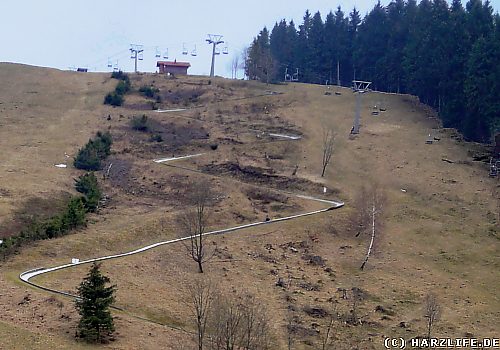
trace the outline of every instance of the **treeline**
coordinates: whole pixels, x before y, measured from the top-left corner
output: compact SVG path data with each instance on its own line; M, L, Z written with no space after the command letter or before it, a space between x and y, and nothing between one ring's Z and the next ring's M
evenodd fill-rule
M249 78L269 82L276 82L285 80L285 72L302 82L337 84L337 71L341 85L350 86L353 79L372 81L374 89L382 91L415 94L423 102L437 109L445 127L454 127L461 131L467 139L483 142L490 142L494 134L500 130L500 15L494 13L489 1L469 0L464 8L460 0L453 0L450 5L444 0L423 0L417 4L416 0L395 0L385 7L379 3L362 19L355 7L347 16L339 6L336 11L328 13L324 21L319 11L313 15L307 10L301 25L297 27L293 21L280 20L270 32L265 27L252 42L246 54L245 73Z

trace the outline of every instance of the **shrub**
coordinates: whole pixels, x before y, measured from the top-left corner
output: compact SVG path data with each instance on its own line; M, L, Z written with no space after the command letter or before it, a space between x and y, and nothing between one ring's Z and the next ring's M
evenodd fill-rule
M83 201L81 197L75 197L70 200L66 212L62 215L61 220L62 224L61 225L63 229L67 230L75 228L84 224L85 222L85 218L86 210Z
M148 118L146 115L142 115L141 117L136 117L135 115L131 121L131 125L134 130L146 132L147 131L150 129Z
M155 97L155 96L159 91L159 89L152 86L142 86L139 90L139 92L143 94L145 96L151 98Z
M117 71L119 72L112 72L111 78L112 78L129 82L130 80L128 75L122 71Z
M213 150L217 150L218 148L218 144L214 143L215 144L210 144L210 148Z
M114 106L120 106L123 104L124 100L124 99L123 95L118 94L115 92L111 92L106 95L104 100L104 104L106 104Z
M126 94L126 93L130 91L130 82L128 81L119 81L115 89L115 93L122 96Z
M88 141L86 145L78 151L77 155L74 160L74 166L79 169L91 171L99 170L101 167L101 161L105 159L109 155L112 142L111 136L109 132L104 133L98 132L95 138Z
M102 197L102 194L98 184L97 179L93 172L91 172L80 176L78 179L75 179L75 187L77 191L85 195L83 203L85 207L88 212L95 212L98 206L99 202Z
M162 142L163 140L162 136L160 135L162 134L153 134L150 139L153 142Z
M104 104L108 104L114 106L121 106L124 101L124 95L130 90L131 86L130 80L127 74L121 71L117 72L113 72L111 77L120 80L115 88L115 91L107 94L104 100Z

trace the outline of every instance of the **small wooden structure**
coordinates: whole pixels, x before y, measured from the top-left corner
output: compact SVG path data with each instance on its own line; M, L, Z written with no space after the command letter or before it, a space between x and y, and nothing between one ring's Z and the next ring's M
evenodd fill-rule
M158 61L157 63L157 67L159 67L159 73L165 74L178 75L187 75L187 71L190 66L191 66L189 62L177 62L175 59L172 63L172 61Z

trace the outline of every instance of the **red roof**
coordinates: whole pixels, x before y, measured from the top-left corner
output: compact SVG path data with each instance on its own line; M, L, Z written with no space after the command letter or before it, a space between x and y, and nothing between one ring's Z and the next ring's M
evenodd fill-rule
M184 62L162 61L158 61L157 63L157 67L163 66L178 67L190 67L190 63L188 62Z

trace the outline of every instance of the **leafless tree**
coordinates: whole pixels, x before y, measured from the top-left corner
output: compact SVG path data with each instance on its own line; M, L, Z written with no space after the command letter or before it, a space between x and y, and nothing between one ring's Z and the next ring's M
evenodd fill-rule
M385 200L385 196L381 189L376 185L373 185L369 191L363 188L360 193L356 201L356 212L353 223L357 230L356 237L363 233L367 233L371 236L366 255L360 268L362 271L366 265L375 245L376 238L380 233L382 225L382 217Z
M204 341L207 328L207 325L214 297L213 287L209 281L200 278L195 280L189 288L190 301L193 314L195 318L197 334L198 348L199 350L203 350Z
M242 309L234 299L220 294L216 300L216 304L214 308L214 312L211 319L212 327L212 349L217 350L233 350L237 349L237 346L241 340L242 330L241 332L242 314Z
M286 325L287 331L287 349L290 350L291 350L293 345L295 341L294 332L294 321L293 316L290 312L288 315L287 322L287 327Z
M338 319L337 308L337 300L335 300L332 304L332 306L330 314L324 335L323 335L321 340L322 350L326 350L332 347L333 343L333 330L335 321Z
M206 247L204 234L206 230L210 213L209 208L213 203L215 196L208 181L199 181L192 183L189 187L190 192L189 197L191 207L187 209L184 213L179 216L179 220L180 226L183 231L183 235L190 238L187 244L185 244L188 254L198 265L199 272L203 274L203 264L214 256L214 251L211 251Z
M322 147L322 168L321 177L324 177L325 172L327 167L330 162L333 153L335 136L333 130L324 128L323 130Z
M253 296L246 296L245 300L242 305L242 342L241 347L245 350L266 350L270 348L269 320L263 306L257 302Z
M240 62L240 56L241 55L237 54L233 56L231 63L232 80L233 79L237 79L237 75L240 68L241 67Z
M424 301L424 316L427 320L427 338L430 339L432 330L435 323L440 318L441 312L441 307L437 297L434 293L430 293L425 296Z

